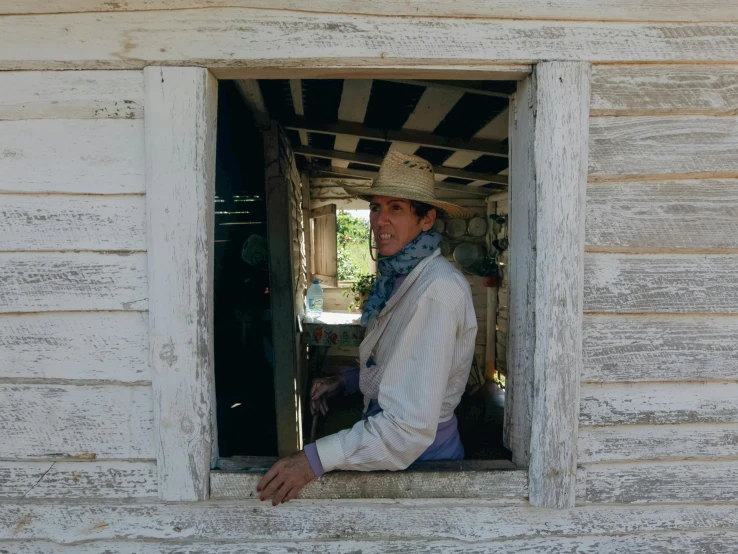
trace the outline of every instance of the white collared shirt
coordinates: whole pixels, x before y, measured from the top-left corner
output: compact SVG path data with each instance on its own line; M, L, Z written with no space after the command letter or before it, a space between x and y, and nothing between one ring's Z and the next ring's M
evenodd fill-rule
M383 411L347 429L317 440L316 447L324 470L397 470L405 468L416 460L434 440L438 424L451 419L465 389L473 358L477 327L469 284L459 270L442 257L438 249L412 271L375 320L371 323L361 347L363 372L367 356L371 355L382 371L377 400Z

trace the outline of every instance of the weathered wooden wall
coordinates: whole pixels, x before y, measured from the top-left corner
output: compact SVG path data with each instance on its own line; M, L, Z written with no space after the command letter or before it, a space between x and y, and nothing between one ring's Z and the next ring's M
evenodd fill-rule
M586 468L584 502L628 502L738 501L738 464L735 460L738 437L738 290L736 276L738 269L738 94L738 66L630 66L596 66L593 74L590 137L590 175L587 193L584 344L578 460Z
M144 175L143 76L141 71L85 71L77 72L0 72L0 390L0 498L157 498L151 378L147 354L149 341L146 247L146 205Z

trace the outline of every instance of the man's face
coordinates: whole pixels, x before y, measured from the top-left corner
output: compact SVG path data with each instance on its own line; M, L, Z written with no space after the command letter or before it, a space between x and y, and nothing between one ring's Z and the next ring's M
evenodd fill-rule
M379 254L384 257L392 256L398 253L403 247L414 239L422 232L431 229L436 219L436 211L432 210L425 216L419 219L411 205L409 200L383 196L373 196L370 205L370 223L378 248Z

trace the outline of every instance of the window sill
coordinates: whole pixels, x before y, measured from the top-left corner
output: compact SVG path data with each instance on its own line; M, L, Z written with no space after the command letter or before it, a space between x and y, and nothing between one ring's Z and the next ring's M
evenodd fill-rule
M477 498L515 504L528 500L528 472L505 460L465 460L467 461L421 462L414 464L404 471L392 472L388 471L366 472L338 471L329 473L307 485L297 498L304 499L413 499L434 498ZM258 498L255 488L260 478L276 459L252 457L235 457L219 460L218 469L210 471L210 499L253 499Z

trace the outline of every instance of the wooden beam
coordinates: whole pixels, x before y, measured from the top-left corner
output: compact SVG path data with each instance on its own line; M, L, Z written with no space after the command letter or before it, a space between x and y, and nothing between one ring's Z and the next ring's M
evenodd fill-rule
M369 79L344 79L341 101L338 110L338 119L344 121L348 121L361 124L364 120L371 92L373 80ZM359 138L355 136L347 135L336 135L334 147L336 150L348 152L355 152L358 144ZM345 160L333 160L333 165L340 167L347 167L349 162Z
M738 22L704 23L631 23L603 24L600 20L590 22L553 20L533 21L440 17L430 19L349 14L314 13L309 15L296 11L231 7L188 10L140 11L109 13L57 13L40 16L0 17L0 70L81 69L135 69L157 64L195 66L235 70L229 78L244 78L250 68L262 69L266 65L282 68L281 76L296 77L289 72L294 68L319 69L328 76L331 68L380 68L402 68L422 66L426 70L460 65L467 69L494 59L497 64L526 64L547 59L571 59L595 62L735 62L738 45Z
M296 115L301 117L305 115L302 85L301 79L290 79L289 82L290 88L294 111ZM299 130L298 132L301 144L306 147L309 144L307 132L303 130Z
M379 167L383 157L365 154L348 153L304 147L299 147L295 149L295 154L331 159L337 158L347 160L351 162ZM453 177L467 179L471 181L476 180L484 180L490 183L501 185L507 185L507 177L482 173L473 172L440 166L433 166L436 177ZM357 170L349 169L351 175L363 176L368 174L365 170L358 174ZM343 168L334 168L329 171L339 173L334 170ZM371 174L373 179L374 174Z
M472 139L467 141L439 136L425 131L397 130L372 128L361 124L343 121L331 123L312 121L299 117L281 122L286 129L302 130L337 135L353 135L360 138L393 142L397 141L450 150L464 150L502 157L507 157L507 150L500 141L483 139Z
M582 62L546 62L536 66L537 91L534 136L534 157L536 196L536 258L535 345L533 385L533 401L529 471L531 504L538 507L571 508L575 503L577 434L579 418L579 392L582 363L582 332L584 281L584 243L590 87L590 66Z
M416 85L420 85L439 90L444 90L450 92L455 92L461 95L468 93L500 98L510 98L510 94L499 92L490 91L483 88L475 86L470 82L467 84L462 81L420 80L396 79L386 79L384 80L403 84Z
M149 356L153 377L154 403L154 428L160 499L174 501L208 499L215 408L213 401L214 375L213 354L213 253L216 125L217 113L217 81L206 69L148 67L144 70L145 88L146 200L148 215L148 272L150 339Z
M455 105L463 95L461 91L440 87L427 86L412 112L401 129L408 131L421 131L432 133L438 125ZM414 154L420 145L415 143L393 142L391 148L408 154Z
M253 115L259 128L265 128L269 126L270 117L260 87L256 79L238 79L234 81L236 86Z

